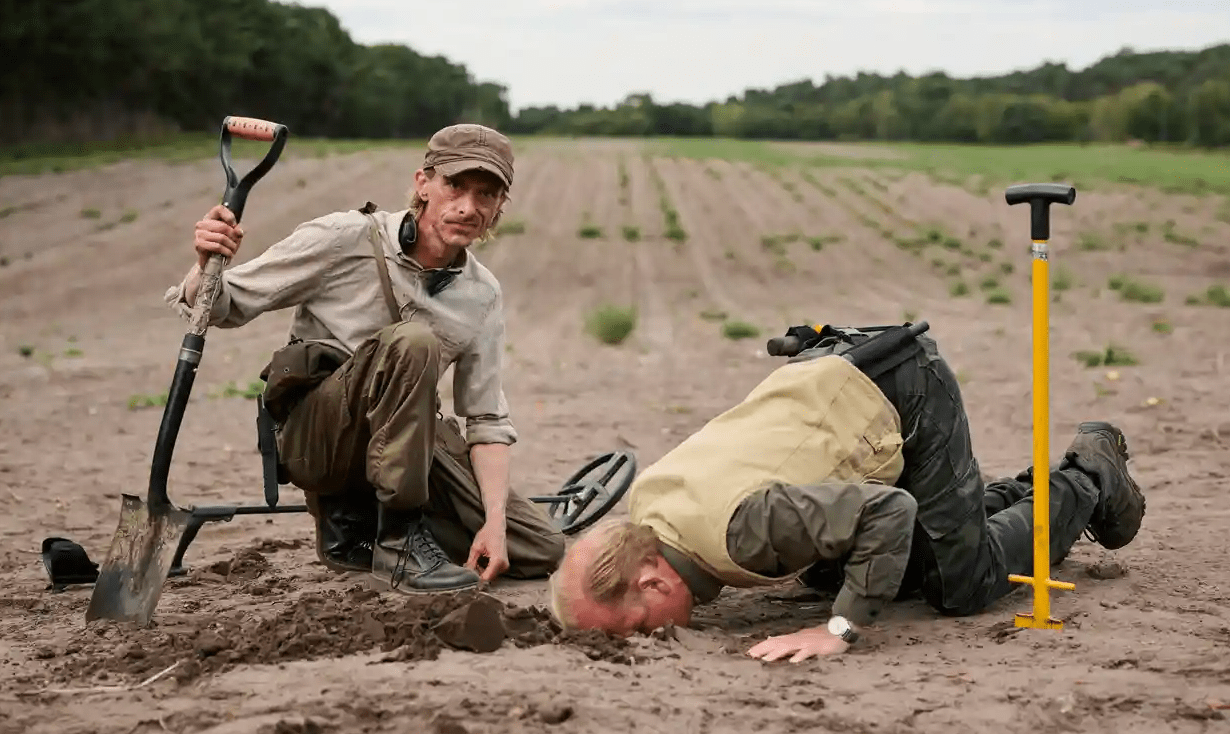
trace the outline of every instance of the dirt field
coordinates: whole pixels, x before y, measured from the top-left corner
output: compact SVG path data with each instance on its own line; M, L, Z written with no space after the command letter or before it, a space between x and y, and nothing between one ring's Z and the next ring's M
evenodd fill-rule
M1115 554L1082 540L1054 575L1077 586L1053 597L1064 631L1017 630L1011 620L1031 604L1023 590L976 618L942 619L915 600L894 605L867 641L845 657L795 665L759 663L743 654L759 638L826 620L831 597L728 590L687 629L618 645L594 637L560 638L534 607L545 602L544 584L496 584L511 638L491 654L440 646L423 630L450 607L411 608L368 592L361 576L333 576L316 562L306 515L239 519L207 527L189 552L190 575L169 580L151 630L84 624L89 588L50 593L38 550L45 536L71 537L101 563L115 526L121 491L143 493L161 409L130 409L130 399L166 391L185 327L161 301L191 263L191 225L222 193L217 161L175 166L146 162L0 183L0 491L0 731L7 732L747 732L1201 732L1222 729L1230 700L1230 516L1223 497L1230 472L1230 310L1184 301L1230 279L1230 226L1214 217L1220 203L1127 188L1080 192L1076 206L1054 211L1052 269L1065 286L1052 306L1051 455L1056 462L1082 419L1113 419L1126 430L1149 507L1136 542ZM526 227L477 251L503 282L510 324L506 387L523 440L515 450L515 490L546 494L594 453L629 447L644 467L751 388L779 362L763 355L765 339L802 320L863 325L924 318L962 379L983 470L989 475L1018 472L1032 457L1028 212L1003 205L1001 187L983 195L914 174L828 169L771 174L744 163L642 157L634 143L535 144L521 155L510 219ZM288 314L279 312L234 331L212 330L175 455L171 490L180 505L262 501L252 401L225 392L228 382L245 389L284 335ZM419 151L393 150L322 159L285 159L248 200L244 261L310 217L370 201L400 209ZM599 345L582 328L586 312L604 302L637 306L638 328L622 346ZM1125 301L1107 282L1120 273L1164 289L1162 302ZM1072 354L1128 346L1139 365L1085 367ZM761 327L754 339L723 339L720 314ZM677 208L686 243L667 239L660 192ZM1012 303L987 303L994 275ZM587 215L606 237L578 236ZM137 690L130 688L178 662L170 674ZM639 226L639 242L624 241L623 226Z

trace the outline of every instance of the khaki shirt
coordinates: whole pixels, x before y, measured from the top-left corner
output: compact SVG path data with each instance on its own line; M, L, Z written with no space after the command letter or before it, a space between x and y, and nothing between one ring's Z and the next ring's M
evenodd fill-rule
M255 258L226 270L208 322L211 327L232 328L244 325L262 313L293 307L294 311L288 337L326 342L353 354L360 343L391 323L368 234L369 220L361 211L335 212L304 223ZM505 327L500 286L494 275L467 250L452 269L456 276L452 283L433 297L426 292L426 278L434 271L425 269L396 244L403 212L375 212L371 215L383 227L385 237L380 238L402 320L427 322L440 343L440 373L454 365L454 412L465 420L467 443L515 443L517 439L502 384L502 359L505 346ZM166 291L165 301L186 319L191 315L182 282Z
M900 419L894 407L871 379L840 355L777 367L738 404L717 416L641 473L628 490L629 519L652 528L660 540L721 585L745 587L778 583L800 573L816 562L845 560L845 584L833 609L857 624L869 624L899 589L908 559L917 506L910 494L894 486L904 465ZM699 598L709 583L690 586ZM685 580L698 576L680 571Z

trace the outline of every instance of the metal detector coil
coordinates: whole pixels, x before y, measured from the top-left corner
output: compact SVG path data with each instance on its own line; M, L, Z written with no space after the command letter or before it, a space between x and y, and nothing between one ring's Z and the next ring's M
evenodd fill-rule
M529 497L532 502L549 505L546 513L565 535L572 535L591 526L614 507L627 491L635 478L637 466L634 454L624 451L616 451L603 454L590 461L565 481L563 488L557 494Z

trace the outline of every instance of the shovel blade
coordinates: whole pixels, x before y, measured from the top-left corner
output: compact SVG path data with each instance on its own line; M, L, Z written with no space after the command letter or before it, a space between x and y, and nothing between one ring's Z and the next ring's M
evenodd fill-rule
M100 568L85 620L106 619L136 622L140 627L148 624L157 605L179 541L191 514L168 504L152 509L139 497L123 493L119 523L106 559Z

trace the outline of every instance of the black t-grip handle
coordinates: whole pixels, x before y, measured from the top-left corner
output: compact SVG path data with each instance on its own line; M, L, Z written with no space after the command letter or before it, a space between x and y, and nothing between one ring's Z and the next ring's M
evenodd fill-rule
M1070 205L1074 203L1076 196L1076 189L1069 185L1053 183L1016 184L1005 191L1005 198L1008 205L1013 205L1029 202L1031 210L1031 240L1044 241L1049 239L1049 208L1051 204L1061 204Z

